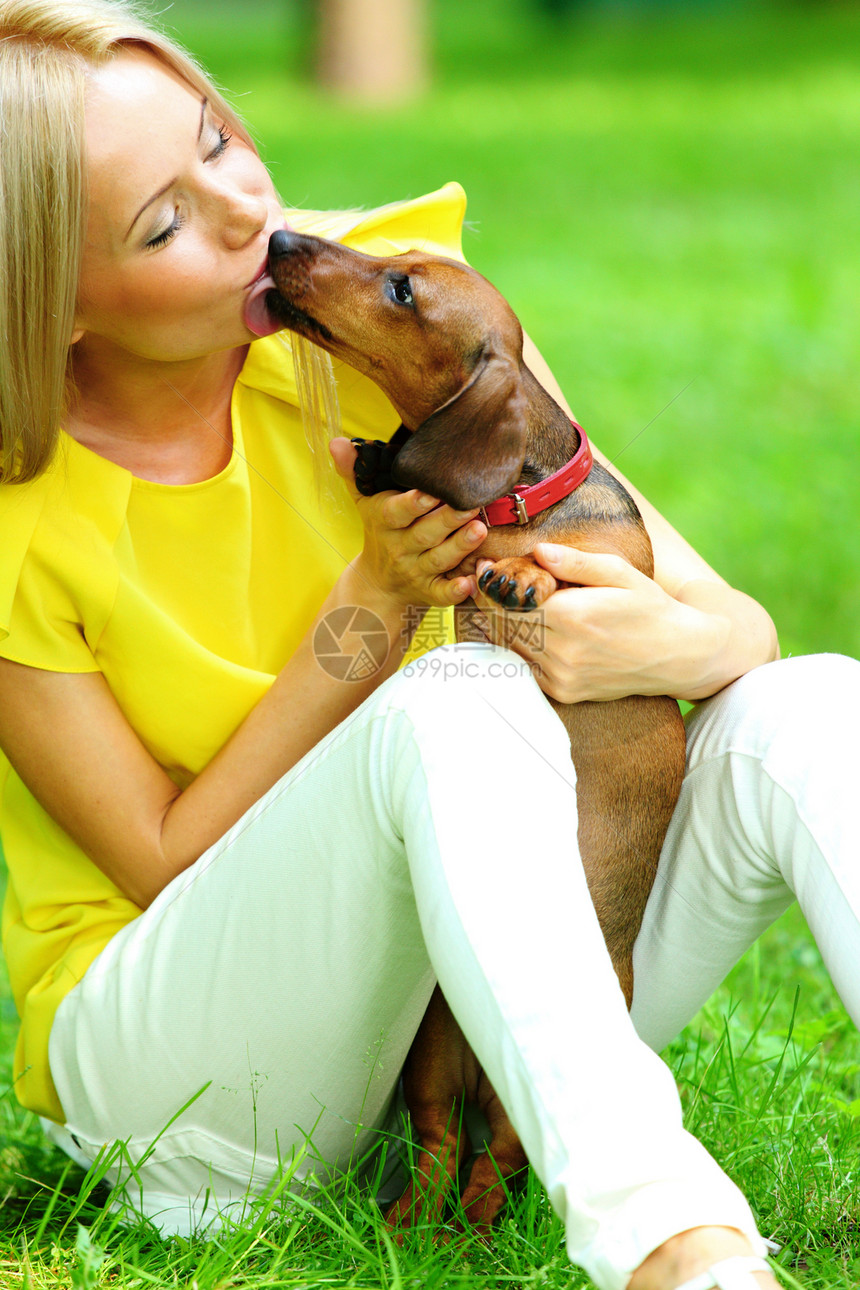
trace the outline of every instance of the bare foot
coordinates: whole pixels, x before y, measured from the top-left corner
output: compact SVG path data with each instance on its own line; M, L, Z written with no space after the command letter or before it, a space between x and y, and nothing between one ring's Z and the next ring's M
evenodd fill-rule
M628 1284L627 1290L673 1290L704 1272L712 1265L733 1256L751 1256L753 1251L746 1237L736 1229L720 1227L700 1227L683 1232L671 1238L652 1252L636 1270ZM764 1290L779 1290L778 1283L770 1272L753 1272L756 1283Z

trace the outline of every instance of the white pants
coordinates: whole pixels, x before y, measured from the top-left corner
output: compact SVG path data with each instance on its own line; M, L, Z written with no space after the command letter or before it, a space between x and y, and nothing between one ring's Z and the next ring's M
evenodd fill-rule
M113 1139L124 1139L133 1169L122 1172L130 1204L167 1232L182 1232L240 1210L244 1194L264 1188L282 1163L295 1165L295 1178L320 1181L364 1152L388 1114L402 1062L438 974L444 993L508 1109L532 1163L566 1225L569 1254L605 1290L621 1290L642 1258L671 1234L705 1223L740 1227L763 1253L747 1202L683 1124L671 1073L633 1029L601 936L576 852L575 788L566 733L516 656L485 644L435 650L412 676L395 676L305 758L138 918L117 935L59 1008L51 1036L51 1067L71 1131L88 1159Z
M658 1051L680 1031L756 938L797 898L839 994L856 1025L860 1023L860 807L857 800L860 777L860 661L837 655L795 657L753 671L696 710L688 720L687 772L634 953L635 984L632 1017L640 1034Z

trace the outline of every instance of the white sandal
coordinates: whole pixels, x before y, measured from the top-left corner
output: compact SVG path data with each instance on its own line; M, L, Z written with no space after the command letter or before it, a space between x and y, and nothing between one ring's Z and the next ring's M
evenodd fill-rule
M759 1284L752 1276L753 1272L771 1272L769 1265L764 1259L754 1256L736 1255L717 1262L704 1272L677 1287L676 1290L760 1290Z

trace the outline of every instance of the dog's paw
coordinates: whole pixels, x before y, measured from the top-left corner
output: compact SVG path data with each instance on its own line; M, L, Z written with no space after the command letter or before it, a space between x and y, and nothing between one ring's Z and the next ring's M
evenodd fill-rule
M495 1158L491 1151L479 1154L473 1162L467 1185L461 1194L460 1200L465 1222L472 1231L486 1240L490 1239L493 1224L508 1201L510 1193L521 1185L525 1178L528 1162L519 1140L511 1136L509 1142L498 1147L498 1154Z
M354 473L358 492L365 496L372 496L379 492L392 490L403 491L402 486L395 481L392 474L394 462L400 450L410 438L410 432L402 425L392 436L389 441L352 438L351 442L356 448L357 454L354 466Z
M483 595L505 609L529 611L539 607L558 586L556 579L528 556L498 559L483 571L478 581L478 586Z
M364 496L371 496L383 491L399 489L392 476L393 463L399 449L399 445L395 446L380 440L367 440L354 438L350 441L356 447L357 453L354 465L354 473L357 490Z

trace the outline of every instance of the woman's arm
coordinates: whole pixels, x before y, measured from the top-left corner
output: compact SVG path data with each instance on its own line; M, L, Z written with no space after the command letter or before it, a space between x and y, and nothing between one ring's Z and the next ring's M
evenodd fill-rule
M461 602L474 587L474 580L445 577L483 537L485 529L449 507L429 504L414 490L405 494L385 493L359 502L368 535L363 552L344 572L320 610L317 620L341 606L358 605L374 611L384 623L393 647L385 666L370 679L345 683L332 678L318 664L312 651L313 627L265 695L214 758L184 791L180 791L132 730L100 673L52 673L0 659L0 744L18 774L43 807L123 893L143 907L177 874L187 868L291 767L395 671L404 650L404 606L416 604L446 605ZM350 471L354 450L343 440L335 456Z
M537 556L562 581L582 583L585 589L559 590L544 607L544 648L540 657L515 643L515 647L542 670L541 683L546 692L563 702L613 698L632 693L663 693L690 700L705 698L752 668L779 657L775 628L767 612L747 595L730 587L619 472L596 451L596 456L625 484L639 505L654 548L655 583L641 576L616 557L590 555L559 548L555 565ZM570 414L564 395L533 343L526 338L524 359L539 381Z

